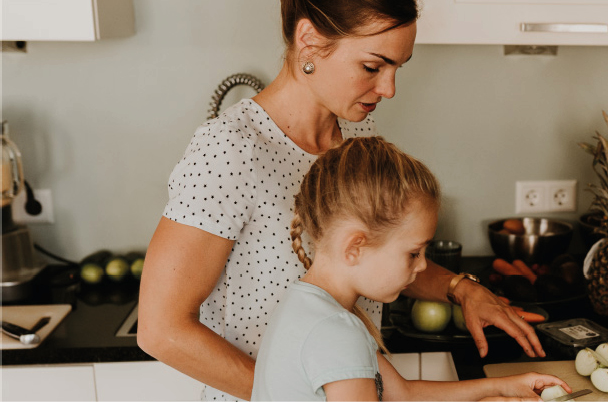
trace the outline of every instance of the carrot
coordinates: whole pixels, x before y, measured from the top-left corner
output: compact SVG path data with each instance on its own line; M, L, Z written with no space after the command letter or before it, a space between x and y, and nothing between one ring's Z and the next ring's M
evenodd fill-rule
M511 301L507 298L502 296L498 296L498 299L505 303L505 304L510 305Z
M493 261L492 266L494 270L504 275L522 275L522 274L516 267L505 260L503 259L498 258Z
M533 285L537 279L537 275L521 260L514 260L512 264L520 271L522 275L528 279Z
M510 306L513 310L517 312L523 311L525 310L521 307L517 306Z
M519 219L508 219L503 222L503 229L505 229L509 232L513 234L520 235L525 233L525 229L523 224L521 220Z
M531 323L540 323L545 321L545 317L539 314L521 310L523 311L517 311L517 314L521 316L526 322Z

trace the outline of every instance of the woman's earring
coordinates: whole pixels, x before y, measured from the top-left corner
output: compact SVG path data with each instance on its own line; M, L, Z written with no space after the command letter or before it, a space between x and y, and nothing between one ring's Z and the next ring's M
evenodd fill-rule
M302 66L302 70L305 74L309 75L315 72L315 67L313 63L309 61L306 61Z

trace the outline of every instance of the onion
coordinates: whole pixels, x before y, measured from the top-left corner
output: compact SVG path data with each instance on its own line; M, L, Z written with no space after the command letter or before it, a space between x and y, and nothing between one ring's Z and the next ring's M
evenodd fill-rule
M542 391L540 396L543 401L551 401L556 398L568 394L560 385L556 385L547 388Z
M608 360L608 343L602 343L596 348L595 352L601 356L606 360Z
M576 356L575 362L575 366L577 373L583 376L589 376L595 370L599 367L599 364L593 353L592 349L586 348L579 351Z
M593 385L599 390L603 392L608 392L608 368L598 368L592 373L590 378Z
M608 367L608 360L598 353L590 349L589 350L590 352L602 367Z

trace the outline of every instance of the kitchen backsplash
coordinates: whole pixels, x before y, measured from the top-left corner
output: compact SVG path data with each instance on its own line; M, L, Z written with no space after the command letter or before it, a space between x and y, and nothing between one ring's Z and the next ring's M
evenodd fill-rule
M34 188L53 190L55 224L30 225L35 242L67 258L78 259L98 249L128 250L147 246L167 199L166 181L175 163L179 160L196 127L206 119L213 91L226 76L240 72L252 73L266 83L272 81L282 62L283 47L280 29L278 1L225 0L221 2L186 0L172 2L135 0L136 36L89 43L67 42L30 42L25 53L3 53L2 118L10 121L12 137L21 150L26 178ZM374 114L380 133L429 165L442 182L444 198L437 237L461 241L464 255L491 255L485 225L489 220L515 215L515 181L520 180L555 180L574 179L578 181L578 212L542 215L574 221L589 208L591 197L584 190L588 182L595 182L589 156L579 149L576 143L590 140L596 129L608 135L600 110L608 110L608 47L559 47L557 56L504 56L502 46L460 46L416 45L413 58L397 72L397 96L381 103ZM253 93L237 89L225 99L225 106ZM576 235L573 247L580 243Z

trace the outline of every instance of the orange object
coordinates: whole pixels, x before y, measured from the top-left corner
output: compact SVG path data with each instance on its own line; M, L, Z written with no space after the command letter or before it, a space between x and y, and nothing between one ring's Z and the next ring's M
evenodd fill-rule
M503 259L498 258L493 261L492 266L495 271L504 275L523 275L520 270L516 268L516 267L505 260Z
M508 219L504 221L503 225L503 229L505 229L511 233L513 234L520 235L525 233L525 229L523 224L521 220L517 219Z
M504 302L505 304L510 305L511 301L507 298L502 296L498 296L498 299Z
M526 322L531 323L540 323L545 321L545 317L539 314L521 310L522 311L517 311L517 314L521 316Z
M515 268L519 270L523 276L527 278L533 285L537 279L537 275L521 260L514 260L512 264Z

